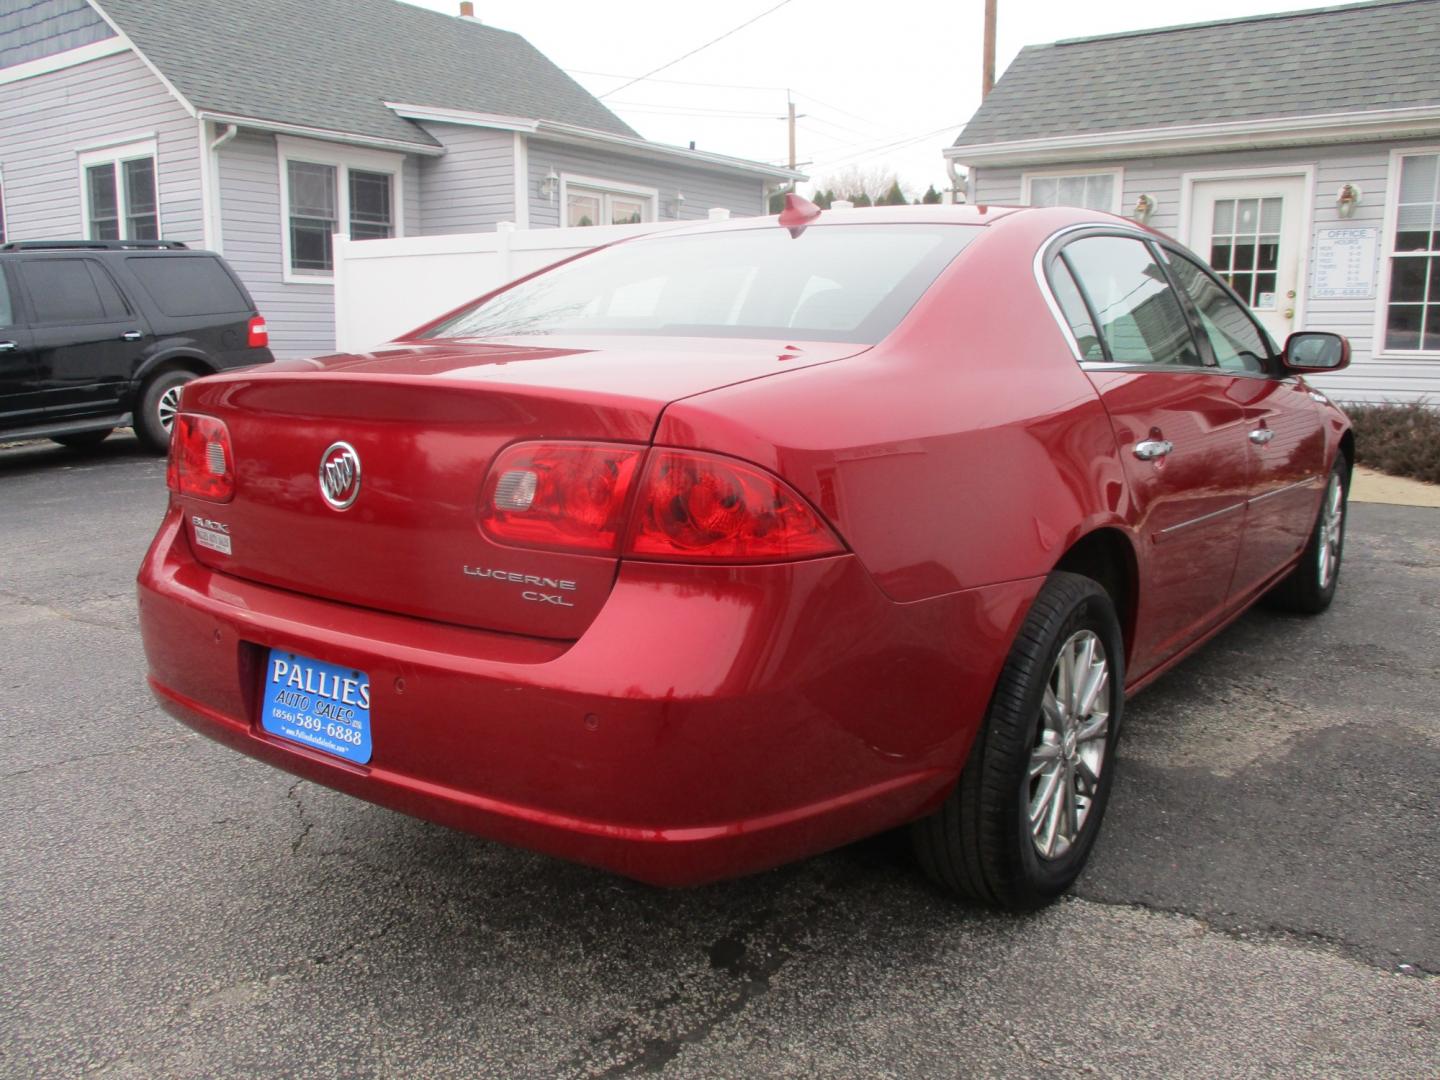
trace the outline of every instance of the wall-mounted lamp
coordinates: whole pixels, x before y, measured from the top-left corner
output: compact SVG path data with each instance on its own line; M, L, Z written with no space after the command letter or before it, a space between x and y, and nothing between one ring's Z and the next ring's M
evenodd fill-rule
M686 197L683 192L676 190L673 200L673 217L677 220L681 219L683 207Z
M553 205L559 184L559 177L552 165L547 175L541 182L540 187L541 194L550 201Z
M1354 207L1362 201L1363 191L1358 185L1348 182L1341 185L1337 193L1336 202L1337 213L1342 218L1349 218L1353 213Z
M1132 211L1132 219L1143 225L1148 224L1158 205L1155 197L1149 194L1143 193L1138 196Z

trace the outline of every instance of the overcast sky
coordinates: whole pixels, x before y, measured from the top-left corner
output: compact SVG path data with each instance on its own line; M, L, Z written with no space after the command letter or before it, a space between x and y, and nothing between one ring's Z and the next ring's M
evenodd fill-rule
M775 6L780 0L735 0L725 5L656 0L612 0L605 4L572 0L475 0L477 17L489 25L519 33L596 95L621 117L648 139L775 163L786 159L786 90L792 91L800 114L797 150L802 169L819 181L851 164L890 167L914 193L947 184L941 149L952 142L979 103L983 1L846 4L827 0L790 0L774 12L650 79L618 90L629 78L655 69ZM1296 9L1311 4L1259 0L1177 0L1155 5L1100 1L1086 5L1070 0L999 0L997 70L1002 71L1024 45L1074 37ZM436 11L458 13L459 0L411 0ZM1264 63L1264 57L1246 56L1236 63Z

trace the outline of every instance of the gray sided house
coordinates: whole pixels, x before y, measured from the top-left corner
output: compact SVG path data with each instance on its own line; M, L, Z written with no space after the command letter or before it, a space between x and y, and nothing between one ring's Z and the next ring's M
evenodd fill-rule
M0 0L0 240L169 238L221 251L247 284L268 322L277 356L316 354L334 347L333 234L367 238L492 231L504 220L525 228L702 218L716 206L741 216L765 213L768 192L801 176L783 168L646 141L517 34L388 0Z
M1190 245L1231 282L1278 341L1298 328L1343 332L1354 346L1352 369L1317 381L1343 401L1440 401L1440 0L1387 1L1058 42L1024 48L945 156L969 168L969 197L974 203L1083 205L1135 218Z

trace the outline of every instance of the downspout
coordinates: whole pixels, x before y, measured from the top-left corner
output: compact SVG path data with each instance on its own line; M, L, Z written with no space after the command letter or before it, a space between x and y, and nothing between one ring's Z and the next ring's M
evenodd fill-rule
M208 185L206 204L208 224L207 233L207 242L215 251L223 253L223 236L220 191L218 150L238 135L239 129L237 124L229 123L224 125L220 134L209 143L205 152L207 157L206 181Z
M957 170L956 161L952 156L945 159L947 172L951 182L951 189L954 194L954 202L959 203L968 202L969 197L968 184L968 176L962 177Z

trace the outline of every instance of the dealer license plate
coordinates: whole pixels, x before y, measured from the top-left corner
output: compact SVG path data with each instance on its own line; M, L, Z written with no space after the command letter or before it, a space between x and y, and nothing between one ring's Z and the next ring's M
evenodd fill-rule
M366 673L277 649L271 649L267 665L261 718L264 731L362 765L369 761L372 753L370 722L370 681Z

